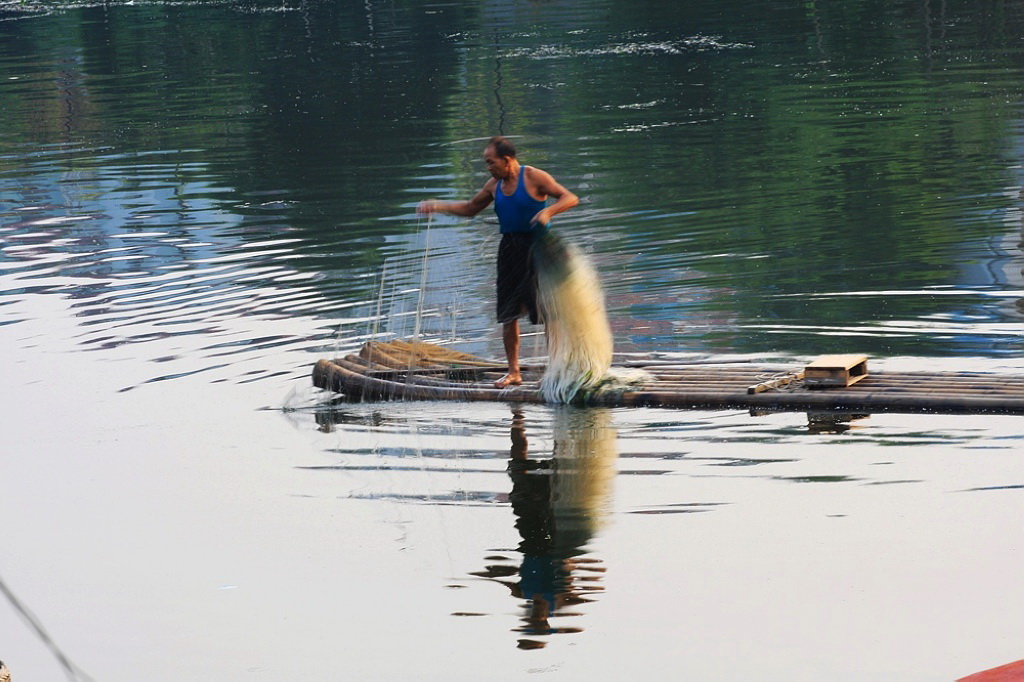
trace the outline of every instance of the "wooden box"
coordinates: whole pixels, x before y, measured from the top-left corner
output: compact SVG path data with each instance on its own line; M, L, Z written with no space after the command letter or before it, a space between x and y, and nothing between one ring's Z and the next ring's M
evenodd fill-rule
M833 355L821 356L805 367L804 372L804 386L811 388L836 387L844 387L849 386L867 376L867 357L863 355L849 354L847 355Z

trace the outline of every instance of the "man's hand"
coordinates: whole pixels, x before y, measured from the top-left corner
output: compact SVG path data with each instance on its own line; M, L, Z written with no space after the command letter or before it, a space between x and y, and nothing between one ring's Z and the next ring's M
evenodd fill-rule
M579 201L576 195L566 189L556 181L547 172L531 167L527 167L527 178L534 184L535 198L542 198L553 197L557 201L538 212L531 221L531 224L539 224L546 228L552 217L561 213L577 205Z
M486 186L482 189L471 199L467 201L447 201L434 199L421 201L417 207L417 213L424 214L441 213L464 217L474 217L493 201L493 189L496 185L496 181L492 178Z

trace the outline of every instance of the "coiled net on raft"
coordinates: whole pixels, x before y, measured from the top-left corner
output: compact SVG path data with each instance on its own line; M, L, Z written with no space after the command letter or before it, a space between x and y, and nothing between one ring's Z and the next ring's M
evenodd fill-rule
M540 382L541 393L548 402L569 403L581 390L591 390L605 382L612 362L613 342L605 308L603 293L597 274L587 258L576 247L547 231L535 241L533 254L537 283L537 303L546 328L549 362Z

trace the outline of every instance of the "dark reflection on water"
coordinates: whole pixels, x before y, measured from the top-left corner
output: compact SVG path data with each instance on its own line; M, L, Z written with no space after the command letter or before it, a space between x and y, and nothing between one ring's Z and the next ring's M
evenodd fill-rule
M517 640L520 649L542 648L546 642L529 638L553 634L581 632L581 627L551 623L555 619L582 615L571 608L590 602L595 593L602 591L601 578L606 569L600 559L588 556L587 546L607 514L612 479L615 475L616 435L609 411L601 409L584 410L564 409L555 411L553 452L547 459L530 454L524 412L513 408L508 473L513 487L508 497L521 539L518 549L522 556L516 561L500 556L486 558L502 560L472 574L504 584L513 596L526 601L522 623L515 631L528 637Z
M865 426L866 421L871 415L865 414L840 412L816 411L807 413L808 425L808 432L813 434L826 433L842 433Z
M526 162L549 168L584 200L556 226L591 251L604 280L619 350L815 354L856 350L876 354L1012 357L1019 351L1024 285L1020 224L1022 64L1014 37L1024 32L1024 16L963 6L887 1L868 11L816 4L763 6L746 2L578 2L480 4L462 0L432 7L413 2L319 3L0 3L0 89L5 124L0 136L0 300L8 306L46 295L69 301L81 348L104 353L135 345L146 363L169 363L134 384L203 374L240 382L301 375L313 356L372 334L410 332L416 301L425 300L424 335L481 349L494 324L489 319L493 221L441 221L429 232L411 211L424 196L465 196L483 183L479 140L500 129L518 137ZM33 318L21 310L0 322L12 326Z

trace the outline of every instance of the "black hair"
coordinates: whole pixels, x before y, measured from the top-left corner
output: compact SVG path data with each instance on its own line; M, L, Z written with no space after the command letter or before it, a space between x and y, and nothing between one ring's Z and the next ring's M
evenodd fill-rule
M512 142L507 138L503 136L495 136L489 139L487 147L493 147L495 152L498 156L515 158L517 153L516 149Z

